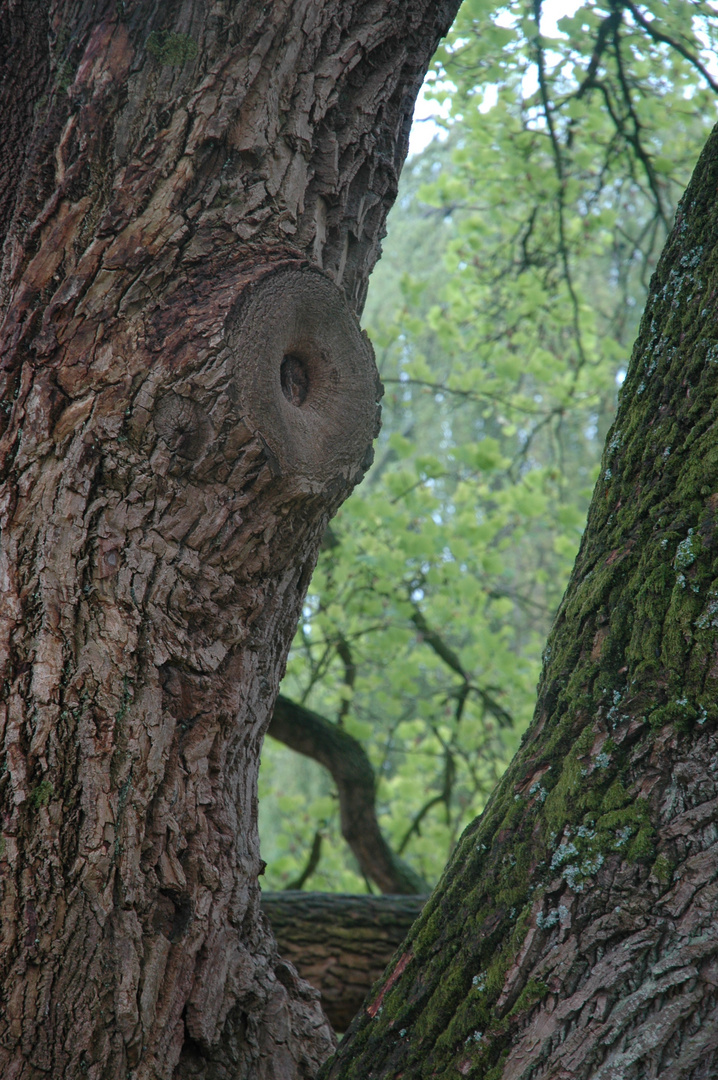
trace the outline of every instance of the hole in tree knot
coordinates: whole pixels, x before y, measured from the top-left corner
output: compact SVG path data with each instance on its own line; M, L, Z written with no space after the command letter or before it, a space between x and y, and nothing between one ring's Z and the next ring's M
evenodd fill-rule
M276 459L281 476L299 482L302 493L321 489L329 493L328 485L338 479L347 491L361 470L362 452L377 431L379 384L370 343L362 333L341 289L317 268L274 267L268 263L267 272L243 288L227 320L226 333L234 401L251 430L257 432Z
M303 405L307 398L309 390L309 374L306 362L298 354L290 353L283 357L280 369L281 388L286 399L293 405L297 407Z

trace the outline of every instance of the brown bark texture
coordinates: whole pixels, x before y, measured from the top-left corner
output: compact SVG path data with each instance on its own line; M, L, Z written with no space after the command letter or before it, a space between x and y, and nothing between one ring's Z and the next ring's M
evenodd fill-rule
M431 53L454 13L455 1L191 0L2 0L0 229L4 240L0 276L0 730L5 766L0 779L0 1075L6 1080L42 1078L291 1078L312 1076L334 1042L314 991L282 962L259 906L256 776L260 747L323 530L370 461L380 390L371 348L356 322L406 149L413 104Z
M283 959L290 960L301 976L320 992L322 1007L336 1032L345 1032L375 982L379 979L397 946L403 941L426 901L426 896L383 895L378 896L289 891L262 893L261 908L269 920Z
M326 767L335 782L339 802L342 836L355 856L363 876L375 883L383 893L414 895L428 893L428 884L394 852L381 831L377 818L375 805L376 787L374 770L362 745L340 726L279 694L276 702L268 730L269 735L295 751L311 758Z
M547 645L534 722L483 815L466 830L441 882L322 1076L336 1080L418 1080L455 1077L486 1080L714 1080L718 1075L718 244L718 129L714 131L697 166L656 273L604 457L579 555Z

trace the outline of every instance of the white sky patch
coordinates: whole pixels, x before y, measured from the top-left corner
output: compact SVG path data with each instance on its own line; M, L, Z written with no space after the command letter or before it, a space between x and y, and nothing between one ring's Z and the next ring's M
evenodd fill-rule
M705 26L706 16L694 16L693 21L693 29L696 36L704 47L701 52L700 58L705 67L708 72L714 79L718 78L718 56L710 47L711 41ZM718 0L707 0L708 6L718 13Z
M420 91L415 108L409 142L409 156L421 153L434 138L445 139L447 135L446 129L441 126L436 122L437 118L447 119L450 111L450 103L448 99L442 103L426 98L425 92L433 88L434 80L426 79Z
M544 0L542 5L541 30L542 35L550 38L567 37L558 29L558 20L567 16L573 16L578 9L583 5L584 0Z

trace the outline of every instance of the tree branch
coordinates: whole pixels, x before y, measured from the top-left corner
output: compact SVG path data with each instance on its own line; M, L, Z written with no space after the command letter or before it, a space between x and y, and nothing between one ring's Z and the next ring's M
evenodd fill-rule
M407 895L428 892L428 884L393 851L382 834L376 815L374 770L361 744L344 730L318 714L280 695L276 702L268 734L293 750L315 760L329 770L338 790L342 835L357 859L361 870L382 892Z
M340 633L337 638L336 651L342 662L344 667L344 683L350 692L353 690L355 684L357 669L350 646L344 635ZM338 724L341 725L348 712L350 705L350 697L343 697L337 719Z
M543 44L540 26L541 20L542 0L534 0L534 16L536 24L536 57L539 91L553 154L558 184L558 196L557 200L560 255L564 272L564 277L571 301L576 345L581 367L586 363L580 322L579 305L569 261L565 224L565 175L561 149L554 123L553 108L549 96L545 69Z
M634 106L629 81L624 68L621 48L620 21L614 28L613 35L617 74L623 95L625 107L633 127L633 133L625 132L625 136L633 147L643 167L649 187L653 195L657 210L663 221L666 231L670 231L671 221L664 207L659 182L652 164L651 157L641 141L641 134L643 127Z
M337 1032L345 1031L373 983L380 977L392 955L422 910L427 896L372 896L283 891L278 893L262 893L261 908L269 920L282 956L293 964L302 976L321 992L324 1011Z
M421 823L428 812L436 805L443 802L449 816L450 810L450 802L455 776L455 766L453 756L449 749L445 746L445 759L444 780L441 792L427 801L413 819L399 846L399 854L402 854L411 837L415 833L419 836Z
M419 608L415 606L411 619L421 635L422 639L450 669L462 678L468 690L473 691L479 698L484 706L495 718L502 727L513 726L513 718L509 712L501 706L490 691L471 682L470 676L463 667L457 655L446 643L437 632L429 626L424 615Z
M391 377L382 375L383 384L398 384L405 387L415 385L436 392L455 396L476 402L492 401L521 413L529 415L543 415L545 410L525 407L517 405L505 397L484 391L476 392L418 378L403 378Z
M608 44L608 40L621 16L619 11L614 9L599 25L595 46L584 78L574 96L578 99L582 98L588 90L596 86L596 77L601 58Z
M623 0L624 5L631 13L636 21L649 36L655 41L669 45L687 60L702 76L714 92L718 93L718 83L712 77L704 65L687 48L674 38L656 29L653 23L646 20L636 5L629 0Z
M287 885L285 891L297 891L302 890L304 885L309 879L315 871L319 863L321 855L321 848L323 836L321 830L317 830L314 837L308 860L305 867L297 878Z

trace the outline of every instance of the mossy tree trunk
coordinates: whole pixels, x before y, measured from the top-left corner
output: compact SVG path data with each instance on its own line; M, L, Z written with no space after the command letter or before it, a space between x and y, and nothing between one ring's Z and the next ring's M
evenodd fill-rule
M311 1077L334 1043L314 992L282 961L259 908L256 778L259 750L326 521L366 469L377 424L379 387L370 347L356 322L406 149L413 104L433 49L457 7L455 0L371 0L168 0L4 0L0 5L2 147L0 369L0 734L6 766L0 778L0 1074L4 1078L275 1078Z
M467 1077L476 1080L709 1080L718 1076L718 203L718 134L713 134L697 166L654 280L589 514L588 525L571 580L548 642L534 722L483 816L467 829L436 892L324 1073L333 1079Z

